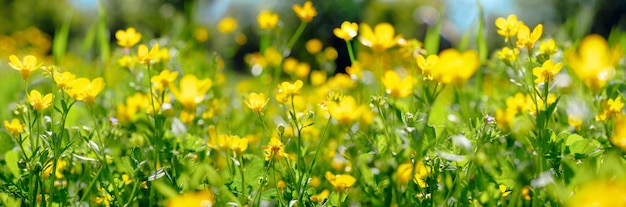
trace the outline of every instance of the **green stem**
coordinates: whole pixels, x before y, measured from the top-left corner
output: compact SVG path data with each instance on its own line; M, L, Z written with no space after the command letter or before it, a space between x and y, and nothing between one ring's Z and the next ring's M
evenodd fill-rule
M85 200L83 199L87 198L90 192L90 191L98 180L98 178L100 175L103 169L103 167L100 167L100 168L86 189L82 189L86 192L85 193L81 198L78 203L78 206L81 206L81 203Z
M295 43L299 38L306 27L307 26L307 22L301 22L301 23L294 34L291 38L287 45L287 50L290 52Z
M265 143L267 142L267 138L271 138L271 133L263 118L262 114L260 113L261 112L257 113L259 120L262 124L263 125L266 136L262 138L262 139L261 143Z
M351 65L355 63L355 58L352 46L350 41L349 40L345 40L347 48L351 62Z
M247 205L248 201L245 191L246 191L245 187L245 183L244 170L243 156L241 154L239 161L240 159L240 166L239 164L240 169L241 179L241 187L242 201L244 206Z

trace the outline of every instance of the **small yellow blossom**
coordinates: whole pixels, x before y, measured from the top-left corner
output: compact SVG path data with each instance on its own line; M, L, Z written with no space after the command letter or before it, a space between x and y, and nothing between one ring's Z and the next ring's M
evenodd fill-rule
M56 171L54 172L57 179L61 179L64 178L64 174L63 173L68 166L68 162L66 160L60 159L57 162ZM54 162L51 160L44 165L42 173L43 177L46 178L53 174L53 168Z
M118 30L115 34L115 36L117 40L117 44L122 47L129 48L133 47L136 44L141 41L142 35L136 31L134 27L130 27L125 30Z
M268 47L265 52L264 56L265 60L269 66L276 67L280 65L282 61L283 57L281 53L276 48L272 47Z
M159 44L155 44L149 51L147 46L142 44L138 48L138 57L137 59L140 64L149 64L155 59L159 52Z
M613 134L610 138L610 142L614 145L620 148L625 151L626 151L626 117L624 116L619 116L614 123Z
M447 84L461 84L468 80L477 70L479 68L480 64L477 52L473 50L469 50L462 53L455 49L451 48L443 51L439 54L439 60L436 66L432 71L433 79L442 83Z
M286 102L288 98L297 95L299 95L301 89L304 83L300 80L298 80L293 83L286 82L282 82L278 87L278 90L276 94L276 100L282 103Z
M154 60L155 63L163 63L167 62L170 58L169 48L160 48L156 54Z
M577 192L566 202L566 206L575 207L605 207L622 206L626 206L626 182L619 180L604 180L602 181L595 181L584 184L580 186Z
M512 49L507 47L503 47L500 51L497 51L497 54L498 58L506 62L507 63L511 63L518 59L517 58L519 54L519 50L518 48L514 48Z
M323 44L320 39L314 38L306 42L305 46L307 51L312 54L316 54L320 52L323 46Z
M352 176L348 174L342 174L336 175L328 171L324 174L326 178L333 187L336 192L345 192L352 186L356 183L356 179Z
M280 140L279 138L274 137L273 136L268 144L268 145L263 147L264 151L264 156L266 161L269 161L270 159L277 160L288 157L288 154L285 153L283 144Z
M359 61L355 61L351 66L347 66L345 70L349 74L351 78L356 80L362 77L363 73L363 69L360 62Z
M572 127L577 131L580 131L583 123L583 119L579 116L575 115L569 115L568 118L568 125Z
M555 64L552 60L548 60L543 63L542 67L537 67L533 69L533 73L537 78L535 79L535 83L553 82L554 78L560 71L563 66L563 63L559 63Z
M530 187L528 186L524 186L521 191L522 196L526 201L530 201L531 199L530 191Z
M239 45L245 45L247 42L247 36L244 34L237 34L235 38L235 42Z
M126 186L127 185L128 185L132 183L133 181L128 174L122 174L121 176L122 180Z
M328 60L333 61L337 59L338 55L338 54L337 50L333 47L328 47L324 49L324 58L325 56Z
M321 70L316 70L311 72L310 77L311 85L314 86L319 86L325 83L327 78L327 75L325 71Z
M247 98L246 102L245 103L249 109L250 108L253 112L258 113L262 113L264 109L264 108L269 101L269 98L266 98L266 95L263 93L258 94L256 93L250 93Z
M279 19L279 15L277 13L273 13L269 11L263 11L258 15L257 20L260 28L266 30L271 30L275 28L277 24Z
M196 106L204 100L206 94L212 85L212 81L210 79L200 80L194 75L186 75L181 78L180 83L180 87L175 87L175 84L171 88L172 92L178 101L182 104L185 109L190 110L195 110Z
M205 207L209 207L214 206L216 201L215 196L211 191L200 191L193 193L189 193L177 196L168 200L167 207L189 207L194 206Z
M186 124L192 124L196 116L196 112L195 110L191 110L185 109L181 111L179 115L179 119L182 120L180 121Z
M96 197L94 201L96 204L100 204L100 206L104 206L108 207L112 205L111 204L113 200L113 198L105 188L99 187L98 188L99 196Z
M53 76L53 78L58 88L62 90L66 90L70 89L76 77L75 75L69 72L64 72L62 73L55 73Z
M610 99L602 102L602 107L603 111L597 115L596 116L596 120L599 121L604 121L622 115L622 110L624 106L624 104L621 99L621 96L614 99Z
M19 71L21 75L23 80L27 80L32 72L40 68L43 64L44 63L41 63L37 64L37 59L35 56L29 55L25 56L21 62L18 57L14 55L12 55L8 58L10 59L9 66L10 66L14 69Z
M542 54L551 55L552 55L557 52L557 48L556 43L554 39L551 38L547 40L540 43L539 48L539 49Z
M342 98L339 102L331 101L328 105L328 111L331 117L338 121L338 123L344 126L348 126L358 119L359 116L357 108L357 105L353 97L347 96Z
M154 89L160 91L164 90L166 88L170 87L170 86L176 79L178 75L178 72L176 71L173 72L168 70L162 70L160 74L152 77L151 80Z
M601 35L593 34L585 37L580 44L578 51L568 51L565 55L565 59L567 60L568 64L575 74L579 78L591 89L598 90L602 88L615 74L615 67L621 57L621 51L618 46L610 50L607 42Z
M333 32L336 37L349 41L356 37L358 33L358 25L359 24L351 22L345 21L341 24L340 28L334 28Z
M414 81L412 76L408 76L401 80L396 71L390 70L386 71L383 77L382 82L386 90L385 92L392 97L397 98L402 98L407 97L413 93L413 85Z
M18 119L12 119L11 122L5 120L4 122L4 126L7 131L8 132L13 135L17 135L23 132L25 127L25 125L21 123Z
M310 64L304 62L300 62L300 63L296 65L295 70L295 75L300 79L306 79L308 76L311 70Z
M515 116L515 111L508 109L497 109L495 113L495 118L497 122L498 127L501 129L507 129L511 127L513 123L513 120Z
M402 36L395 36L395 28L390 24L385 22L376 25L373 31L367 23L362 23L360 26L361 31L360 32L359 40L364 46L369 47L376 53L381 53L388 49L397 45L398 41Z
M53 94L49 93L44 96L38 91L36 90L32 90L28 96L28 99L34 110L40 111L44 109L46 109L51 106L52 102Z
M304 22L311 22L313 18L313 17L317 16L317 12L315 8L313 6L311 1L307 1L302 5L295 4L292 7L293 10L299 18Z
M506 98L506 103L507 109L512 111L514 115L530 111L531 107L533 104L531 97L529 95L525 95L522 93L518 92L514 96Z
M294 72L297 65L298 65L299 61L296 59L292 57L289 57L285 59L282 65L283 65L283 71L286 73L290 74Z
M422 55L421 54L416 57L416 61L418 66L421 71L424 80L433 80L432 73L433 70L436 66L440 58L436 55L430 55L426 58Z
M207 41L209 37L209 33L207 29L203 27L198 27L193 30L193 36L198 42L202 43Z
M324 201L324 199L328 198L329 194L330 196L330 191L326 189L323 190L323 191L318 194L316 194L310 197L310 199L312 202L316 202L318 203Z
M425 180L430 173L430 169L425 166L422 162L418 162L415 166L412 162L407 162L402 164L397 168L396 173L398 177L398 184L406 184L412 179L414 183L418 184L421 188L425 188L427 186ZM413 173L413 175L410 174Z
M217 28L219 32L226 34L229 34L233 32L237 29L238 25L238 24L237 20L231 17L226 17L224 18L218 22Z
M238 136L234 135L229 137L228 144L229 148L233 151L236 156L238 156L242 155L244 151L248 148L248 139L246 138L241 138Z
M105 84L102 78L97 78L90 81L89 79L85 78L79 78L72 82L71 89L65 91L73 98L73 99L84 102L90 105L94 104L95 98L104 88Z
M543 24L538 24L533 30L531 34L529 27L523 24L520 24L518 33L517 34L518 39L516 43L517 47L521 48L525 48L529 50L532 50L537 42L541 36L543 31Z
M125 55L117 59L117 63L122 67L130 68L134 67L137 62L137 57L135 56Z
M497 18L495 22L496 27L498 28L497 33L502 36L505 37L505 41L508 41L509 38L513 37L517 34L519 26L520 26L521 22L517 20L517 16L512 14L507 17L507 19L505 19L501 17Z
M501 196L504 197L505 197L511 194L511 191L506 189L508 188L505 185L501 184L499 186L499 191L501 192Z

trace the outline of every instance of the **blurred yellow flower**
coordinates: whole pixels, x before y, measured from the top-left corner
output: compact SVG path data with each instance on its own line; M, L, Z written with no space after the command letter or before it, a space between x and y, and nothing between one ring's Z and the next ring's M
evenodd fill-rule
M268 47L265 52L264 57L264 59L269 66L275 67L280 66L281 63L283 58L282 54L276 48L272 47Z
M557 48L556 43L554 39L551 38L547 40L540 43L539 48L539 49L542 54L551 55L552 55L557 52Z
M513 96L507 98L506 101L507 110L511 110L513 113L515 115L526 112L530 111L532 105L534 105L532 100L530 96L529 95L525 95L522 93L518 92Z
M89 79L85 78L79 78L73 81L70 89L65 91L75 100L86 102L84 103L91 105L95 103L95 98L104 88L105 84L102 78L96 78L90 81Z
M56 171L53 173L55 173L55 177L58 179L64 178L64 176L63 171L68 167L68 163L66 160L60 159L57 162ZM46 178L50 176L53 172L53 168L54 162L51 160L44 165L42 173L43 177Z
M596 120L599 121L604 121L622 115L622 110L624 106L624 104L621 99L621 96L618 97L614 99L609 99L605 101L602 102L602 107L603 111L597 115L596 116Z
M150 64L153 59L154 61L159 52L159 44L155 44L149 51L147 46L142 44L138 48L138 54L137 59L140 64Z
M626 116L619 116L614 123L613 131L613 135L610 138L610 142L614 145L620 148L625 151L626 151Z
M344 126L348 126L354 122L354 121L358 120L359 116L357 108L356 102L353 97L347 96L342 98L339 102L333 101L329 102L327 107L330 115L333 118L340 124Z
M301 62L297 64L295 68L295 75L300 79L306 79L311 71L310 64L303 62Z
M310 77L311 85L314 86L319 86L325 83L327 78L327 75L325 71L321 70L316 70L311 72Z
M266 95L263 93L258 94L256 93L250 93L247 98L246 102L245 103L249 109L250 108L253 112L258 113L262 113L264 109L264 108L269 101L269 98L266 98Z
M141 41L142 35L136 31L134 27L130 27L125 30L118 30L115 34L115 36L117 40L117 44L122 47L129 48L133 47L136 44Z
M345 70L346 70L346 73L348 73L352 79L356 80L362 78L363 72L363 67L362 69L361 64L359 61L355 61L351 66L347 66Z
M288 154L285 153L283 144L280 140L279 138L274 137L273 136L267 146L263 146L264 152L264 156L266 161L269 161L270 159L277 160L288 157Z
M433 80L432 73L433 70L436 66L440 58L436 55L429 55L426 59L423 55L419 54L421 55L417 55L416 60L418 67L421 71L424 80Z
M495 118L499 129L507 129L511 127L513 123L513 120L515 116L515 111L507 108L508 109L497 109L495 113Z
M497 33L502 36L505 37L505 41L508 41L509 38L513 37L517 34L519 26L520 26L521 22L519 21L518 20L516 15L511 14L505 19L501 17L497 18L495 22L496 27L498 28Z
M361 31L360 32L359 40L363 45L371 48L376 53L381 53L390 48L396 46L396 45L401 37L400 35L396 36L395 33L395 28L390 24L385 22L376 25L373 31L367 23L362 23L360 26Z
M568 125L572 127L577 131L581 130L582 124L583 124L583 120L580 116L576 115L568 115Z
M325 174L326 178L333 187L336 192L344 192L348 191L348 189L356 183L356 179L352 176L348 174L342 174L336 175L332 173L328 170Z
M122 67L125 67L130 68L134 67L137 61L137 57L135 56L125 55L117 59L117 63Z
M597 90L603 87L609 79L611 79L615 73L615 67L621 57L621 52L618 46L609 51L609 46L604 37L596 34L592 34L585 37L580 44L577 52L572 50L565 53L565 58L572 71L591 89Z
M333 61L337 59L338 55L338 54L337 50L333 47L328 47L324 49L324 55L328 60Z
M132 183L133 181L128 174L122 174L121 176L122 180L126 186L127 185L128 185Z
M198 42L202 43L207 41L209 37L209 33L207 29L203 27L196 27L193 32L193 36Z
M196 76L192 75L186 75L181 78L180 83L180 87L177 87L173 84L171 88L172 92L176 98L183 106L187 110L195 110L196 106L200 103L205 100L205 95L212 86L212 81L209 79L199 80Z
M14 119L11 120L11 122L5 120L4 122L4 126L7 131L8 132L13 135L17 135L23 132L25 127L26 126L19 121L19 120L14 118Z
M552 60L548 60L543 63L542 67L535 67L533 70L533 75L537 77L535 80L535 83L553 82L554 78L560 71L563 66L563 63L559 63L555 64ZM550 87L548 86L543 86L546 87Z
M506 189L508 188L505 185L501 184L500 183L499 187L498 187L502 197L505 197L511 194L511 191Z
M217 28L219 32L226 34L232 33L233 32L237 29L238 25L238 24L237 20L231 17L226 17L224 18L218 22Z
M101 205L99 206L104 206L108 207L111 206L111 202L113 201L113 198L105 188L99 187L98 188L99 196L97 196L94 200L95 203Z
M34 110L40 111L44 109L46 109L51 106L52 102L53 94L49 93L44 96L38 91L36 90L32 90L28 96L28 99Z
M306 42L305 46L307 51L312 54L316 54L320 52L323 46L323 45L322 41L316 38L313 38Z
M330 191L326 189L323 190L323 191L318 194L312 195L310 198L311 201L314 202L321 202L325 199L330 195Z
M160 75L156 75L151 78L151 81L153 85L153 89L160 91L164 90L166 88L170 87L171 85L176 79L178 75L178 72L176 71L173 72L166 69L166 70L161 71Z
M541 36L543 31L543 24L538 24L533 30L531 34L529 27L525 25L523 24L524 23L520 24L519 29L517 34L517 38L518 38L516 43L517 47L521 48L525 48L529 50L533 50L534 46Z
M292 96L299 95L301 89L304 83L300 80L298 80L293 83L285 82L281 82L283 83L279 84L277 92L275 96L276 96L276 100L282 103L286 102L288 98Z
M293 10L299 18L304 22L311 22L313 18L313 17L317 16L317 12L315 8L313 6L311 1L307 1L302 5L295 4L292 7Z
M242 45L246 44L247 40L247 36L244 34L238 34L237 36L236 34L235 41L238 45Z
M569 207L607 207L626 206L626 184L624 181L616 180L605 180L601 181L593 181L582 185L566 203Z
M333 32L336 37L343 39L347 41L351 40L358 35L358 25L359 24L351 22L345 21L341 24L340 28L334 28Z
M518 48L514 48L512 49L507 47L505 47L500 50L501 51L497 51L497 54L498 58L510 64L516 60L519 54L519 50Z
M157 63L163 63L167 62L170 58L169 48L160 48L154 57L154 62Z
M246 138L240 138L239 136L235 135L234 136L230 136L228 142L228 147L233 151L236 156L238 156L242 155L244 151L248 148L248 139Z
M76 77L75 75L69 72L65 72L61 73L54 73L53 78L58 88L62 90L66 90L70 89Z
M211 207L215 205L215 195L211 191L205 190L206 191L201 191L193 193L188 193L174 197L169 199L167 203L167 207L190 207L194 206L203 207Z
M477 70L480 64L477 52L473 50L469 50L461 53L456 49L452 48L442 51L439 55L439 60L436 66L432 71L433 79L442 83L447 84L461 84L468 80Z
M44 63L41 63L37 64L37 59L35 56L29 55L25 56L21 62L18 57L14 55L12 55L8 58L10 59L9 66L10 66L14 69L19 71L21 75L23 80L27 80L32 72L40 68L43 64Z
M425 188L427 186L425 180L430 173L430 169L428 168L420 161L415 165L410 162L406 162L398 166L396 173L398 177L398 183L403 185L408 183L412 179L414 183L418 184L421 188ZM413 175L410 174L413 173Z
M258 15L257 20L260 28L266 30L271 30L275 28L277 24L279 19L279 15L277 13L273 13L269 11L263 11Z
M412 76L408 76L401 80L399 76L394 70L390 70L385 72L382 79L382 83L386 89L385 92L390 96L396 98L402 98L407 97L413 93L414 80Z

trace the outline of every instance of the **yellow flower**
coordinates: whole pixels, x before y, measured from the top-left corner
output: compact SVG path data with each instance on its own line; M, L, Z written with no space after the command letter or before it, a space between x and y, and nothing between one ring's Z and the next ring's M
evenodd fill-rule
M295 69L299 63L298 60L292 57L289 57L285 59L282 65L283 65L283 71L286 73L290 74L295 71Z
M326 178L333 187L336 192L345 192L352 186L356 183L356 179L352 176L348 174L343 174L335 175L328 171L324 174Z
M433 80L432 73L433 70L436 66L440 58L436 55L430 55L426 58L425 59L421 54L416 57L416 61L418 66L421 71L424 80Z
M321 70L317 70L312 72L311 71L310 77L311 85L314 86L319 86L325 83L327 78L327 75L325 71Z
M622 206L626 206L626 184L624 181L616 180L604 180L602 181L593 181L580 186L579 190L575 193L567 203L566 202L567 206L586 207L605 207Z
M501 184L499 186L500 193L501 191L501 196L504 197L505 197L511 194L511 191L506 189L508 188L505 185Z
M179 116L180 121L186 124L191 124L194 120L196 116L195 110L183 109L185 110L182 110Z
M217 27L218 31L222 33L227 34L234 32L237 28L238 27L238 23L237 20L231 17L226 17L219 21Z
M614 127L613 134L610 138L610 142L614 145L626 151L626 117L624 116L619 116L616 120L614 124Z
M363 69L360 62L359 61L355 61L351 66L347 66L345 70L346 72L346 73L350 74L350 77L356 80L362 77L363 73Z
M360 27L361 29L359 39L361 43L365 46L372 48L373 51L377 53L381 53L390 48L395 46L398 42L401 36L395 36L395 28L391 24L387 23L380 23L375 26L374 31L367 23L362 23Z
M317 38L313 38L306 42L305 46L308 52L312 54L316 54L321 51L322 47L323 47L323 43L318 39Z
M44 96L38 91L36 90L32 90L28 96L28 100L35 110L40 111L44 109L46 109L51 106L53 97L51 93L49 93Z
M193 193L189 193L177 196L168 200L167 207L189 207L193 206L206 207L210 207L215 205L215 198L214 194L210 191L200 191Z
M338 123L344 126L348 126L358 119L359 115L358 112L356 103L353 97L347 96L340 100L340 102L331 101L328 105L328 111L331 117L338 121Z
M154 89L157 90L161 91L170 86L176 79L178 75L177 71L172 72L168 70L162 70L160 74L152 77L151 80Z
M510 15L505 19L501 17L500 17L496 19L495 24L498 29L497 33L502 36L505 37L505 41L508 41L509 37L513 37L517 34L519 26L520 26L521 22L517 20L517 16L515 15Z
M277 13L273 13L269 11L263 11L258 15L257 19L260 29L271 30L275 28L277 24L279 19L279 15Z
M386 93L395 98L402 98L407 97L413 93L413 85L414 81L412 76L408 76L401 80L397 73L392 70L388 70L390 71L386 71L383 77L382 82L386 90Z
M277 160L288 157L288 154L285 153L283 144L280 140L279 138L273 137L272 137L268 145L263 147L265 160L268 161L271 159Z
M90 105L95 102L95 98L104 88L105 84L102 78L97 78L90 81L89 79L85 78L79 78L72 82L70 89L66 91L73 99L84 102Z
M313 202L321 202L325 199L330 195L330 191L326 189L323 190L323 191L318 194L316 194L310 197L310 200Z
M592 89L597 90L603 87L610 78L612 78L615 72L615 67L621 56L621 51L617 46L613 50L609 50L609 46L605 39L599 35L593 34L585 37L580 44L578 51L569 51L565 54L565 58L573 71L586 85Z
M127 185L128 185L132 183L133 181L128 174L122 174L121 176L122 180L126 186Z
M551 55L552 55L557 52L557 50L556 43L554 39L551 38L547 40L540 43L539 48L539 49L542 54Z
M495 113L495 117L497 122L498 127L501 129L507 129L512 126L513 122L513 119L515 115L515 111L514 111L510 109L497 109Z
M553 82L554 78L560 71L563 66L563 63L559 63L555 64L552 60L548 60L543 63L542 67L536 67L533 69L533 73L537 78L535 79L535 83L552 82ZM549 86L545 86L543 87L547 87Z
M64 176L63 172L68 166L68 162L65 160L59 159L57 162L57 168L56 166L55 176L57 179L61 179L65 177ZM52 174L54 162L51 160L45 164L43 168L42 175L46 178L50 176Z
M97 204L101 204L99 205L104 206L108 207L111 206L111 202L113 201L113 197L109 194L105 188L99 187L98 186L99 196L96 197L94 201Z
M154 58L154 62L157 63L162 63L167 62L170 58L169 49L167 48L163 48L159 49Z
M75 75L69 72L64 72L62 73L54 73L53 78L56 83L58 88L62 90L66 90L70 89L76 77Z
M603 110L600 114L596 115L596 120L599 121L603 121L617 117L621 115L622 113L622 108L624 107L624 103L621 100L621 96L614 99L610 99L602 102L602 106Z
M519 55L519 51L518 48L515 48L511 49L507 47L505 47L500 50L500 51L497 52L498 59L499 58L507 63L510 63L516 60L518 55Z
M412 178L414 183L418 184L421 188L425 188L427 186L425 180L428 176L430 174L430 170L431 169L427 168L420 160L415 167L414 169L414 164L410 162L407 162L402 164L397 168L396 173L398 177L398 182L401 184L407 184ZM413 175L410 174L413 172Z
M190 110L195 110L196 106L204 100L205 95L212 86L212 82L210 79L200 80L194 75L186 75L181 78L179 88L175 86L171 87L172 92L178 101L182 104L185 109Z
M543 30L543 24L538 24L533 30L531 34L529 27L523 24L520 24L518 34L517 32L517 37L518 39L516 43L517 47L521 48L525 48L529 50L533 49L536 42L538 41L542 34Z
M300 62L300 63L296 65L295 70L295 74L298 78L302 79L306 79L307 78L309 74L311 69L310 68L310 64L304 62Z
M12 119L11 122L5 120L4 122L4 126L7 131L8 132L13 135L17 135L23 132L25 127L25 125L21 123L18 119Z
M211 148L215 150L225 150L229 148L228 143L229 136L227 135L218 135L214 125L210 125L208 128L208 135L209 135L207 143L206 143L209 148Z
M583 119L579 116L577 115L568 115L568 125L572 127L577 131L580 131L583 123Z
M519 92L514 95L516 96L509 97L506 99L506 103L507 109L512 111L514 115L521 114L519 113L531 111L530 110L532 105L534 105L530 96L519 93Z
M311 1L307 1L303 4L305 5L300 5L296 4L292 6L293 11L294 11L299 18L304 22L311 22L312 19L317 15L317 11L316 10L313 6Z
M138 55L137 59L140 64L149 64L155 59L159 52L159 44L155 44L149 51L147 46L142 44L138 48Z
M242 154L248 147L248 139L246 138L241 138L238 136L234 135L229 137L228 145L230 149L234 152L236 156L242 155Z
M125 55L121 57L117 60L117 62L121 67L125 67L130 68L134 67L137 61L137 57L135 56Z
M209 33L207 29L203 27L196 27L193 32L193 36L198 42L202 43L207 41L209 37Z
M443 51L439 54L439 59L438 63L431 73L433 75L433 79L442 83L447 84L461 84L468 80L477 70L480 65L477 52L472 50L464 51L466 52L461 53L457 50L452 48L453 49L447 49Z
M351 40L358 35L358 25L359 24L351 22L345 21L341 24L340 28L334 28L333 32L336 37L343 39L347 41Z
M259 94L255 93L250 93L247 98L247 99L245 103L249 109L250 108L253 112L258 113L262 113L264 109L264 108L269 101L269 98L266 98L266 95L262 93Z
M276 100L282 103L286 102L288 98L292 96L299 95L301 89L304 83L300 80L298 80L293 83L286 82L282 82L278 87L278 90L276 94Z
M117 44L122 47L128 48L132 47L136 44L141 40L142 36L141 34L136 32L135 28L131 27L130 27L125 30L118 30L115 34L115 36L117 40Z
M19 71L21 75L23 80L27 80L32 72L40 68L43 64L44 63L41 63L37 64L37 59L35 56L29 55L25 56L21 62L18 57L14 55L12 55L8 58L10 59L9 66L10 66L14 69Z

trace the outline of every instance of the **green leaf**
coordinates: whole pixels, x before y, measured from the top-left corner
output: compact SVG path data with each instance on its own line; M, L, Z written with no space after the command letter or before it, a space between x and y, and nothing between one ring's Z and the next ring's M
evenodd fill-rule
M64 56L67 49L70 27L73 14L71 11L67 13L62 25L60 29L56 30L53 41L52 52L56 63L60 63L60 62Z
M0 154L4 154L5 153L13 148L15 144L13 141L13 139L10 134L7 133L3 131L1 131L0 134Z
M18 166L18 162L19 158L18 153L17 151L9 151L5 153L5 159L7 167L9 170L14 176L15 177L19 177L20 175L20 170Z
M442 20L438 21L434 27L430 28L427 30L424 42L424 48L429 55L432 54L438 54L439 50L440 40L440 32L442 25Z
M566 140L566 145L569 149L570 153L574 154L576 156L585 155L583 156L588 156L592 153L598 151L600 148L600 144L597 140L591 139L585 139L578 135L572 135Z

